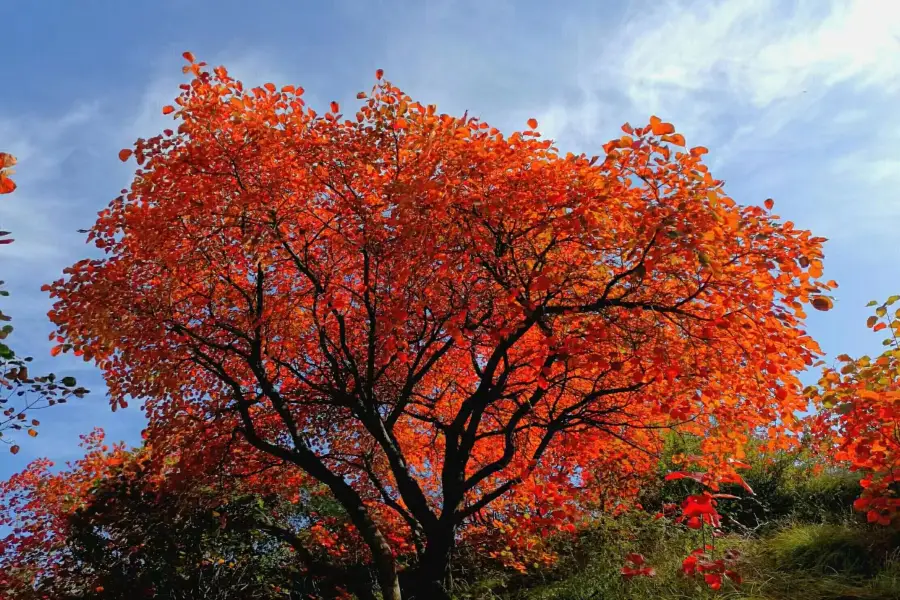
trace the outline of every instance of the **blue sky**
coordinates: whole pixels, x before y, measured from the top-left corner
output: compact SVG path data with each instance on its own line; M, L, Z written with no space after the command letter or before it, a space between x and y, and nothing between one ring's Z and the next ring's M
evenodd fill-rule
M159 109L177 95L185 49L213 65L223 64L246 82L302 85L315 106L334 100L353 107L356 91L370 88L377 67L414 98L454 114L466 110L505 130L523 129L529 116L539 119L541 132L557 140L561 149L597 153L622 123L644 124L652 113L674 123L690 144L710 147L708 162L731 196L746 205L774 197L778 214L826 238L826 276L840 282L835 310L811 315L808 327L829 354L878 352L880 340L865 329L866 301L900 292L900 269L896 239L900 224L900 3L890 0L763 0L622 2L430 1L241 2L231 1L81 2L45 1L0 4L3 87L0 96L0 150L18 155L17 193L0 202L0 224L15 233L16 244L0 248L0 270L12 295L2 303L17 327L12 346L37 358L35 368L75 375L95 392L88 398L42 412L40 437L24 442L17 457L0 451L0 477L5 477L39 455L63 461L76 457L78 435L102 425L113 440L137 441L143 420L136 406L111 414L96 370L70 357L49 358L49 300L38 288L89 251L77 229L86 227L129 180L130 170L115 155L139 136L153 136L167 125Z

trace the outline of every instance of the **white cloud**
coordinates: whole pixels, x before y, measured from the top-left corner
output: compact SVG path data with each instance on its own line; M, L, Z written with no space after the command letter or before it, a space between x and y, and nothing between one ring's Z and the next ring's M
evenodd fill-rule
M652 113L671 120L692 139L728 138L729 119L736 114L748 117L756 135L772 136L800 117L838 85L857 91L888 94L900 89L900 4L891 0L866 0L846 1L802 0L794 5L778 0L730 0L726 2L691 2L667 0L650 9L642 2L610 36L599 22L579 23L580 56L573 59L583 67L572 77L583 96L579 101L548 106L542 111L549 123L563 123L573 137L595 134L598 124L608 136L615 133L612 123L596 118L586 124L579 113L591 112L619 97L619 108L645 119Z
M2 251L5 259L12 259L32 270L61 255L60 236L56 235L60 226L72 224L63 217L70 212L71 199L61 192L65 187L69 159L79 152L80 143L73 139L73 134L82 133L84 128L100 116L99 103L78 103L59 117L40 117L26 116L16 119L0 119L0 142L2 150L16 156L18 162L14 179L18 185L16 193L0 201L0 225L14 233L15 243L4 247ZM7 276L16 263L6 263L4 271Z

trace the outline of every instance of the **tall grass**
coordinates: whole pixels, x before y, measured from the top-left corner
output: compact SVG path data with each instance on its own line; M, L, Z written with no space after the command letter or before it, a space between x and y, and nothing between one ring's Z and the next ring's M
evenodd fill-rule
M633 516L602 521L594 529L584 532L575 543L561 544L559 563L552 569L525 575L514 575L500 571L486 572L468 584L462 584L455 594L461 599L489 598L507 600L601 600L608 599L641 600L692 599L755 600L834 600L845 599L900 600L900 533L850 524L791 524L758 538L750 538L734 534L716 540L720 552L727 548L738 548L743 554L739 569L745 580L739 587L727 582L719 591L710 590L702 581L681 574L681 560L698 544L695 534L643 517ZM657 577L626 580L619 573L628 552L641 552L656 569Z

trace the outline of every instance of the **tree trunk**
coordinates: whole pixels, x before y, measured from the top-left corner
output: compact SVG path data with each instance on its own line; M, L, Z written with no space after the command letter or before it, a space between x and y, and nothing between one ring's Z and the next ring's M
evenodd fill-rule
M405 600L450 600L450 560L454 542L453 531L428 537L425 551L418 566L409 576Z
M386 558L378 556L375 557L375 564L379 586L382 592L382 598L385 600L402 600L402 597L400 585L393 556L388 548L388 554Z
M396 562L391 548L387 540L368 512L365 506L353 490L347 486L334 486L338 489L332 488L336 497L346 510L351 521L368 547L372 555L376 575L376 579L381 590L383 600L402 600L401 590L398 577Z

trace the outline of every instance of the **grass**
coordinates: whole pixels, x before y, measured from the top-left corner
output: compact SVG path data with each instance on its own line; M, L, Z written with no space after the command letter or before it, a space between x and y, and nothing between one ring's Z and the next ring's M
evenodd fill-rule
M763 600L900 600L900 532L857 525L787 525L756 540L732 535L716 541L719 552L729 548L739 549L743 556L738 569L745 581L739 587L726 582L720 591L710 590L702 581L685 577L680 570L682 558L701 542L682 530L646 519L634 518L609 521L582 535L577 543L561 546L559 563L552 570L515 577L501 572L488 574L458 592L458 598L488 598L507 600L657 600L680 599ZM641 552L656 569L657 577L624 581L619 572L627 552Z

